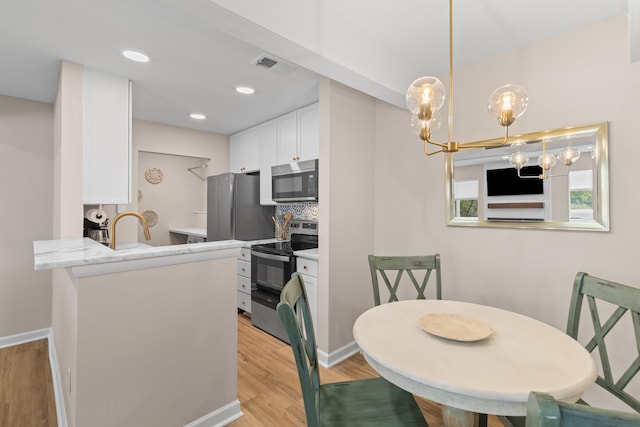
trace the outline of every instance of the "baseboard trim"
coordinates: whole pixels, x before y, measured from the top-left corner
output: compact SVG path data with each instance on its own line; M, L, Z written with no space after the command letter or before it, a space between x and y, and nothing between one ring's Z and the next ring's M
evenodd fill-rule
M356 342L352 340L352 342L342 347L331 353L327 353L321 350L318 350L318 363L322 366L326 368L330 368L343 361L355 354L359 352L360 350Z
M51 372L56 409L58 427L67 427L67 422L62 381L57 356L53 334L54 333L50 332L48 338L49 359Z
M0 348L3 348L22 344L34 341L41 339L46 339L50 336L51 328L45 328L41 329L32 331L9 336L4 337L0 337Z
M184 427L222 427L245 415L241 412L239 399L232 402L188 424Z

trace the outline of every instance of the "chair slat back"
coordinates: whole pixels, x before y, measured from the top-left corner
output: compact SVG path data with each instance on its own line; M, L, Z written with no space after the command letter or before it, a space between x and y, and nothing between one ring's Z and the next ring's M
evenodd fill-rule
M594 335L584 347L591 353L596 349L602 368L602 374L598 376L596 383L635 410L640 412L640 400L625 390L627 386L640 370L640 289L588 275L587 273L579 272L575 278L566 333L577 340L583 301L586 298L594 330ZM610 348L606 346L605 338L628 311L630 313L634 332L634 336L628 338L634 340L638 355L618 379L614 378L611 367L609 352ZM601 300L618 307L603 323L596 301Z
M388 302L398 301L398 290L405 271L408 277L416 291L417 295L416 299L426 299L425 293L431 275L435 270L435 276L436 298L441 300L441 271L440 258L439 254L427 256L379 256L369 255L368 259L371 273L374 296L374 302L376 306L381 304L379 276L389 292ZM423 280L419 283L414 273L417 270L422 270L424 274Z
M320 383L316 343L310 310L302 277L297 273L293 273L291 278L284 287L281 293L280 302L277 307L278 315L289 337L299 375L308 427L319 427L319 397Z
M590 407L585 405L568 403L556 401L550 394L530 392L527 408L526 427L636 427L640 426L640 414L622 412Z

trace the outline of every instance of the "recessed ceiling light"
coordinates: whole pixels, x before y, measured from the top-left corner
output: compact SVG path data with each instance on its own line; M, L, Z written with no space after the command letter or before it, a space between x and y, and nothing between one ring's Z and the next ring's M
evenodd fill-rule
M235 88L236 92L237 92L244 95L250 95L254 93L256 91L252 88L247 86L236 86Z
M193 119L198 120L202 120L206 119L206 115L199 113L191 113L190 116Z
M122 50L122 55L126 57L126 58L136 62L140 62L145 63L150 61L150 60L149 56L143 53L137 51L129 50L124 50L123 52Z

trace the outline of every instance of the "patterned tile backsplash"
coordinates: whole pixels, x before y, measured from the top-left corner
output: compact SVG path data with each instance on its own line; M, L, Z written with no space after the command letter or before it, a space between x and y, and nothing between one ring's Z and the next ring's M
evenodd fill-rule
M297 202L299 203L284 204L280 204L276 205L276 217L280 218L287 213L291 213L293 219L318 220L319 213L318 202Z

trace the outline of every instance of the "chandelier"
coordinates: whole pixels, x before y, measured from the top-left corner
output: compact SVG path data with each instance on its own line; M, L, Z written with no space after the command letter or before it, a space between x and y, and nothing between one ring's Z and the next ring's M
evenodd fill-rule
M509 126L526 111L529 99L527 93L521 86L509 84L500 87L491 93L487 105L489 113L496 118L499 124L505 128L505 138L461 143L453 141L453 24L453 0L449 0L449 76L448 141L444 143L431 140L431 131L440 128L440 118L439 111L445 100L445 91L444 86L438 78L430 76L417 78L408 88L406 94L407 107L412 112L411 126L416 132L424 143L424 152L427 156L442 152L450 153L469 148L490 148L504 146L509 142ZM542 170L541 175L530 177L544 179L551 176L547 172L559 160L568 167L579 158L579 152L569 147L564 150L557 156L545 152L545 143L542 154L537 161ZM520 177L520 170L528 163L529 159L525 152L519 150L510 156L509 161L517 170ZM434 151L429 151L430 144L439 148Z
M448 142L442 143L431 140L431 131L440 128L440 119L439 110L443 106L445 98L445 91L444 86L438 78L430 76L421 77L412 82L406 93L406 104L412 115L411 125L424 142L424 151L427 156L441 152L450 153L467 148L481 148L502 146L508 142L508 127L525 112L528 104L528 97L526 92L521 86L508 84L497 89L489 96L488 107L489 113L493 115L505 129L505 136L503 140L498 142L478 141L461 144L453 140L452 118L453 110L453 0L449 0L449 114L448 118L449 132ZM440 148L435 151L429 151L429 144Z

